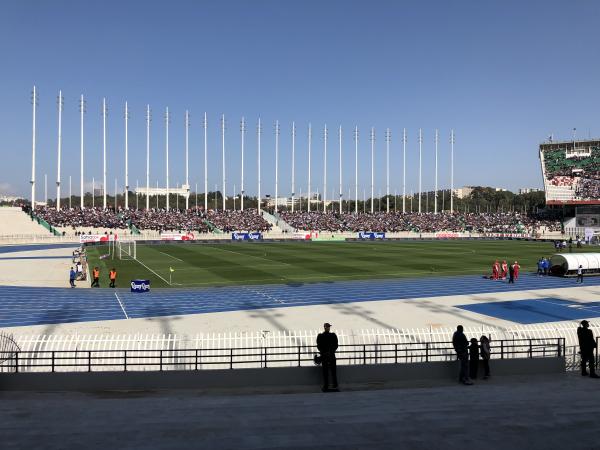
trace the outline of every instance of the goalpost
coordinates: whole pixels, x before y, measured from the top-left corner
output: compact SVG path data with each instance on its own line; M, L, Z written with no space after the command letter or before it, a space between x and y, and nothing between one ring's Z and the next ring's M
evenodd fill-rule
M117 249L117 258L120 260L137 260L137 242L134 240L128 240L120 240L116 241Z

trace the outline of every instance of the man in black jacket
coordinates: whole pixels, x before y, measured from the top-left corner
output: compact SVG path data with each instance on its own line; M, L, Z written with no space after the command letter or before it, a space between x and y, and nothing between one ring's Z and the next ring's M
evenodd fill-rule
M467 339L463 332L463 326L458 324L457 330L454 334L452 340L453 346L456 352L458 360L460 365L459 378L459 382L467 385L471 385L473 384L469 377L468 372L468 363L469 365L468 350L469 345Z
M324 331L317 336L317 347L321 355L322 360L323 382L322 392L326 392L329 391L329 371L331 371L332 381L332 390L338 390L338 383L336 373L336 361L335 352L338 347L338 340L336 334L330 332L331 323L324 323Z
M581 359L581 364L582 376L588 376L586 369L588 363L590 368L589 375L592 378L600 378L595 372L594 350L596 347L596 343L592 332L589 328L589 324L587 320L583 320L580 327L577 330L577 334L579 342Z

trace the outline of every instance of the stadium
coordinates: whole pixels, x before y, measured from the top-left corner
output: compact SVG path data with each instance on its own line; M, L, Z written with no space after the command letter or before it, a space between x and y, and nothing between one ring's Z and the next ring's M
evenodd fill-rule
M4 152L0 196L0 396L6 448L284 448L405 448L520 447L525 440L531 448L588 448L596 442L593 421L600 335L600 140L590 138L539 141L549 127L585 118L525 109L526 91L508 97L517 82L480 56L475 69L460 55L456 79L429 68L409 83L344 64L355 56L329 34L330 23L323 23L318 41L295 24L321 21L300 11L282 15L285 26L258 39L268 22L244 23L257 12L204 11L194 5L164 28L182 40L165 36L147 47L129 47L130 34L114 29L101 47L83 47L71 36L60 48L79 48L83 69L70 60L60 78L31 69L7 95L18 113L4 118L10 125L0 136L0 153ZM352 34L342 33L361 58L391 59L392 49L380 50L383 31L368 25L375 42L356 32L365 24L355 20ZM187 50L150 66L162 49L190 41L209 56L202 64L187 62ZM334 58L319 52L317 69L298 66L279 43L305 58L324 42L341 52ZM233 62L225 56L242 43L255 43L251 58ZM122 81L90 61L107 59L106 67L125 66ZM255 50L275 41L274 57L265 59ZM191 72L175 83L169 72L180 66ZM453 94L419 96L442 80L439 88ZM502 115L482 103L481 85ZM494 24L473 16L462 28ZM496 136L503 120L513 126L508 136ZM145 33L138 18L122 27ZM409 42L412 35L396 30L390 34ZM133 63L149 66L131 78ZM336 74L320 88L321 72ZM163 21L154 16L147 23L162 30ZM216 77L207 68L227 62ZM124 5L123 17L139 17ZM480 37L458 47L478 46ZM86 71L94 66L107 80ZM393 63L395 78L405 69ZM289 41L288 32L307 42ZM166 19L173 8L160 6ZM526 119L536 124L523 132Z

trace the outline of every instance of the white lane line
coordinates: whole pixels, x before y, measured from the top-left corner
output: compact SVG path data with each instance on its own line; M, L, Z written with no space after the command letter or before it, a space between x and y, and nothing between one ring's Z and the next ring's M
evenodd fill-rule
M125 310L123 305L118 296L116 292L114 294L124 314L126 319L130 319L129 318Z
M181 262L185 262L183 260L173 256L167 253L160 251L156 250L160 253L170 257Z

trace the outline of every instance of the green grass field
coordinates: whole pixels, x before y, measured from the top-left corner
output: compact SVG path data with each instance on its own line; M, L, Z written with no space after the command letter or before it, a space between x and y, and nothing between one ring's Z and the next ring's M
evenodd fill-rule
M118 270L119 286L126 286L131 279L139 278L151 280L152 287L195 287L246 284L290 283L361 279L478 274L491 273L491 265L495 259L520 262L522 272L533 271L540 256L549 256L555 252L551 243L544 243L513 241L403 241L399 242L323 242L187 244L137 245L137 260L99 259L100 255L108 253L108 247L87 247L90 269L97 265L101 271L101 286L107 287L108 272L112 266ZM168 286L170 274L172 284Z

